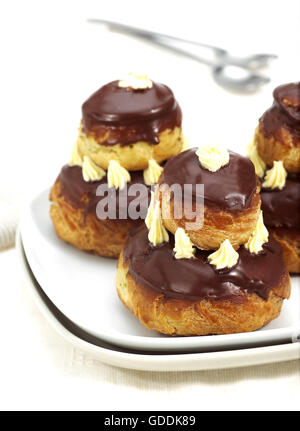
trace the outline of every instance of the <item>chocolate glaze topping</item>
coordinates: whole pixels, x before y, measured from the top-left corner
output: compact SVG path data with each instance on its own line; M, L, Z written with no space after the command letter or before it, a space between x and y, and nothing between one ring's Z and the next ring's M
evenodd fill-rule
M159 143L158 134L166 129L172 129L177 126L181 127L182 115L181 110L176 100L172 91L166 86L162 84L153 82L152 88L143 90L135 90L127 88L122 88L118 86L118 81L114 81L102 87L91 96L82 106L82 123L83 131L88 135L90 132L96 136L104 136L109 129L110 133L102 145L114 145L118 143L121 145L128 145L140 141L145 141L155 145Z
M166 183L169 187L173 184L179 184L182 186L185 184L204 184L204 204L213 207L227 211L239 211L248 208L256 191L257 183L254 166L250 160L230 151L230 157L229 164L215 172L211 172L201 166L198 157L195 152L198 148L194 148L181 153L167 161L162 176L161 183ZM192 189L192 196L186 198L196 198L196 190L194 186Z
M170 234L170 242L154 247L148 241L148 232L144 224L130 232L124 250L124 260L129 262L129 273L137 282L169 297L185 299L193 301L202 299L215 300L230 300L236 302L246 301L245 293L255 293L264 299L268 298L270 290L278 285L286 272L282 256L281 246L270 236L268 243L263 246L263 251L255 256L242 246L238 251L239 255L238 263L234 267L218 270L208 263L208 255L213 251L197 251L194 259L176 259L173 252L174 244L174 237Z
M299 142L300 136L300 82L298 83L291 83L277 87L273 92L274 102L271 108L267 110L259 120L261 130L267 138L274 136L278 141L282 141L281 128L284 128L288 130L292 137L292 142L295 143Z
M82 176L82 168L79 166L73 166L65 165L62 169L57 180L59 181L61 189L61 193L66 200L71 203L73 207L84 210L85 215L92 213L96 214L96 207L98 202L107 197L108 193L107 191L103 196L97 196L96 191L99 185L108 183L106 175L102 180L86 182ZM130 171L131 180L123 190L116 190L116 196L112 195L111 199L115 199L116 203L116 215L118 220L118 216L122 210L128 214L128 207L133 200L140 196L138 191L134 196L128 195L129 187L134 184L142 184L147 192L143 197L140 208L143 220L146 216L151 197L150 188L144 184L143 175L143 171ZM123 199L126 194L127 202Z
M262 189L261 194L262 206L264 221L267 226L274 227L300 228L300 175L290 175L286 180L286 184L282 190L276 189Z

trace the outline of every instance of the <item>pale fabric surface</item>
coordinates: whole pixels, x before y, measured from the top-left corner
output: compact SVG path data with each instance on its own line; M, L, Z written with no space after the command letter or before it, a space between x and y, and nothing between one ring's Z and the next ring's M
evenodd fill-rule
M16 229L18 221L18 211L14 205L10 203L6 200L0 198L0 250L3 250L13 246L15 242L15 237Z
M300 74L299 57L295 53L299 51L299 1L288 0L282 8L282 2L256 1L246 2L214 0L208 2L190 1L188 8L176 1L152 2L148 9L141 10L139 1L125 2L113 0L109 2L33 2L2 2L0 8L0 37L3 42L0 88L1 142L0 197L18 207L53 182L61 166L68 161L80 118L80 106L87 96L105 82L122 77L131 69L146 70L152 78L168 84L174 91L183 109L185 131L195 146L199 140L222 141L230 148L231 142L239 142L242 152L251 138L259 116L271 102L271 90L279 83L297 80ZM50 328L22 287L20 272L17 265L15 249L0 252L0 323L1 327L0 392L0 408L17 409L256 409L299 409L300 379L299 361L240 369L185 373L151 373L128 371L104 365L72 347ZM234 48L236 52L245 53L256 51L276 52L281 56L273 68L273 81L259 93L247 97L228 93L213 84L208 68L190 60L186 60L149 45L86 25L84 19L91 16L125 21L157 30ZM178 13L169 13L172 6Z
M21 283L20 274L17 270L15 249L0 253L0 316L1 336L0 405L2 409L111 409L115 410L138 409L258 409L298 409L300 390L300 361L295 361L240 369L177 373L163 373L132 371L112 367L103 364L69 344L50 327L32 301L28 292Z

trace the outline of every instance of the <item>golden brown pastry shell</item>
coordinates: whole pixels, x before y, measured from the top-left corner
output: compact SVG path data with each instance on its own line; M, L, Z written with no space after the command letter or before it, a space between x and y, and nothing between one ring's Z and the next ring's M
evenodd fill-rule
M290 278L286 271L279 284L270 291L269 298L265 300L253 293L244 295L243 301L235 302L228 300L220 300L210 301L206 300L192 301L185 299L177 299L168 297L138 282L128 273L129 263L124 261L122 251L118 261L116 284L119 297L125 306L149 329L173 336L178 335L189 336L196 335L227 334L253 331L262 327L278 316L280 313L283 300L290 296Z
M92 212L85 215L83 208L77 208L62 195L59 181L57 179L50 192L50 199L52 202L50 209L50 214L58 237L63 240L73 245L79 249L99 255L114 258L118 257L126 239L128 233L130 229L142 221L128 220L101 220L96 217L96 212Z
M204 215L203 226L195 230L189 228L189 224L197 219L190 219L185 215L183 208L182 218L178 219L174 218L175 211L174 206L178 204L174 199L170 199L170 192L162 185L156 193L156 198L160 200L162 209L167 208L170 204L170 212L166 215L165 210L162 211L163 223L167 230L169 230L174 235L178 227L184 228L194 245L203 250L215 250L219 248L221 244L225 239L229 239L233 247L236 249L242 244L246 243L255 227L259 216L261 203L260 196L260 187L258 183L257 189L248 208L238 212L228 211L224 211L217 208L204 205Z
M291 273L300 273L300 229L286 228L272 228L268 227L269 231L273 236L282 246L283 256L287 269Z
M271 168L273 165L273 161L282 161L286 170L291 173L300 173L300 140L296 141L291 135L287 128L281 127L277 133L281 136L280 140L276 139L275 136L266 137L263 132L261 127L259 125L256 129L254 137L254 143L256 144L258 152L263 161Z
M176 127L172 130L167 128L158 135L160 143L156 144L152 144L144 141L140 141L133 144L125 145L116 144L114 145L105 145L103 144L111 134L117 141L118 137L118 128L113 129L99 126L97 130L97 135L90 131L87 136L83 131L79 131L78 142L78 147L81 154L89 156L96 164L107 171L110 160L117 160L126 170L145 170L148 166L149 159L153 159L160 163L179 153L183 147L183 141L182 128Z

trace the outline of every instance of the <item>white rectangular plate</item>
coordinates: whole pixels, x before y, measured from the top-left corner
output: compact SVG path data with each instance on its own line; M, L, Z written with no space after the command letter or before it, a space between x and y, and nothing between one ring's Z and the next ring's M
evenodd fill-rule
M115 286L116 260L104 258L85 253L60 240L56 236L49 214L49 191L45 191L35 198L24 212L21 223L21 235L27 259L36 279L46 294L59 310L72 321L87 332L100 339L120 347L143 351L176 352L197 352L235 349L245 347L264 346L289 342L300 334L299 291L299 277L293 277L293 285L291 298L284 303L281 315L272 322L260 330L254 332L228 335L196 337L168 337L146 329L122 304L117 297Z
M108 344L100 340L93 339L72 326L58 311L45 294L37 282L28 264L23 248L20 233L17 236L16 246L26 285L40 311L57 332L73 345L84 351L90 356L108 364L125 368L142 370L147 371L183 371L202 370L248 366L276 362L299 359L300 357L300 344L298 343L238 350L231 350L219 352L201 353L174 354L168 355L137 353L126 351Z

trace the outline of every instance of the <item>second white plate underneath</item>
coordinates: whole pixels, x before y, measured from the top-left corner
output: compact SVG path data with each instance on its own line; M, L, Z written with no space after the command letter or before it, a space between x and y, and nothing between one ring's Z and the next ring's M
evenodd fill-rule
M41 312L54 329L68 341L91 357L108 364L120 367L149 371L182 371L201 370L240 367L299 359L300 357L300 343L293 343L264 347L203 353L195 353L173 354L175 353L164 354L144 352L133 353L128 350L124 351L118 346L112 346L101 340L96 339L73 325L61 315L43 292L30 269L22 245L20 234L17 234L16 243L16 247L24 280L29 291L33 299Z
M299 292L299 278L295 277L292 282L293 286L291 298L284 303L281 315L272 322L260 330L251 333L198 337L168 337L146 329L122 304L118 299L115 288L116 261L85 253L63 242L57 238L49 215L49 203L48 199L49 191L45 191L34 199L24 213L21 223L21 234L27 258L37 280L53 303L71 320L86 331L108 342L124 347L138 350L179 352L186 351L212 351L277 344L288 342L300 333Z

